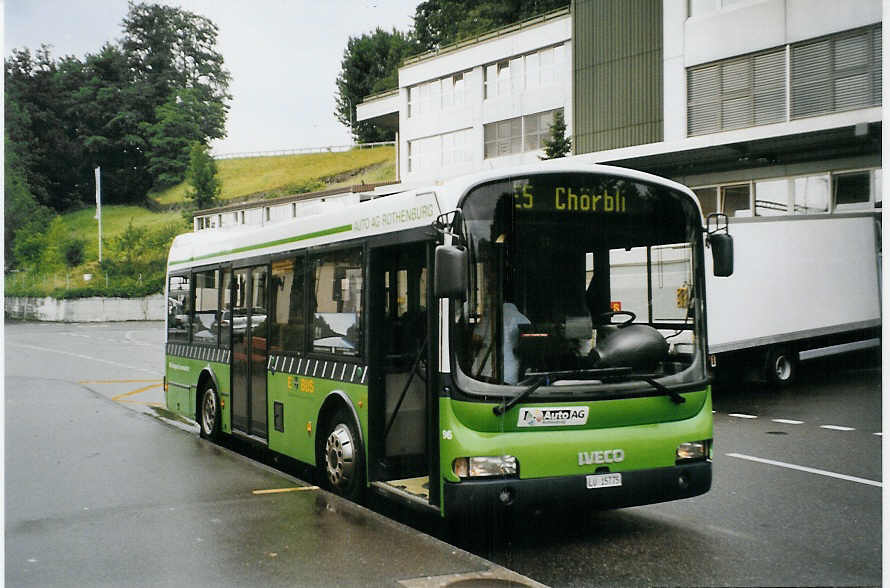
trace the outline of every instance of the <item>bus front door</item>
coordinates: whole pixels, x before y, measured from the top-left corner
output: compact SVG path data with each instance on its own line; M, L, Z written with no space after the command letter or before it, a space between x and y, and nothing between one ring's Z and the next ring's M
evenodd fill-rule
M380 368L374 370L370 385L369 450L372 459L370 472L372 485L379 487L394 487L400 490L399 495L427 504L438 504L438 483L431 484L430 472L438 472L438 446L436 442L438 427L437 395L430 387L429 349L430 343L429 289L429 267L433 249L429 242L421 241L405 244L376 247L371 250L370 316L373 345L370 350L370 364Z
M234 269L234 300L232 316L232 426L234 431L265 441L268 437L267 425L268 421L267 411L266 365L268 356L267 345L267 328L266 299L268 291L268 275L266 266Z

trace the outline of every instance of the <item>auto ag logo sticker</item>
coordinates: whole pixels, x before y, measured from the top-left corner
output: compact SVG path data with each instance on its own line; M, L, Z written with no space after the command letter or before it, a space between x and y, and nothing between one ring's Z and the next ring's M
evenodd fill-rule
M519 427L575 426L586 425L590 407L582 406L575 407L542 407L524 408L520 409L517 425Z

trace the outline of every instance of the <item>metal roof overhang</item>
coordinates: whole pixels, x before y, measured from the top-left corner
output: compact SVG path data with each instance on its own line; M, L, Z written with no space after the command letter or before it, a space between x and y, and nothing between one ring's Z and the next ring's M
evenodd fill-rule
M872 122L817 131L780 136L686 150L676 150L640 156L606 160L602 163L640 170L665 177L673 177L795 164L817 161L881 154L882 122Z

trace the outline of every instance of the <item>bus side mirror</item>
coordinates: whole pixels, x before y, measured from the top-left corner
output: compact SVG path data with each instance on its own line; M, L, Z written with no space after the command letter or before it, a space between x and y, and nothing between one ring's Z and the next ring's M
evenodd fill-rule
M734 256L733 239L730 234L720 234L710 235L708 239L712 251L713 259L713 272L716 277L728 277L732 275L734 270Z
M451 245L441 245L436 247L435 256L435 278L434 289L436 297L440 299L448 299L465 300L467 289L467 249Z
M707 234L706 241L707 246L711 248L713 257L713 272L715 277L728 277L732 275L734 270L734 256L733 239L729 232L727 215L720 213L712 213L707 216L705 230ZM712 220L715 224L712 230Z

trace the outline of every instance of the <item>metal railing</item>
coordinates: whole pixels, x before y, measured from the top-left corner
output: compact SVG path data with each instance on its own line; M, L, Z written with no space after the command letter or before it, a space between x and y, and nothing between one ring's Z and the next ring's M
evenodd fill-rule
M219 154L213 154L213 158L217 160L254 157L270 157L302 154L344 152L356 149L364 149L385 146L395 146L395 141L385 141L387 142L361 143L346 145L314 147L299 148L279 150L262 151L242 152Z

